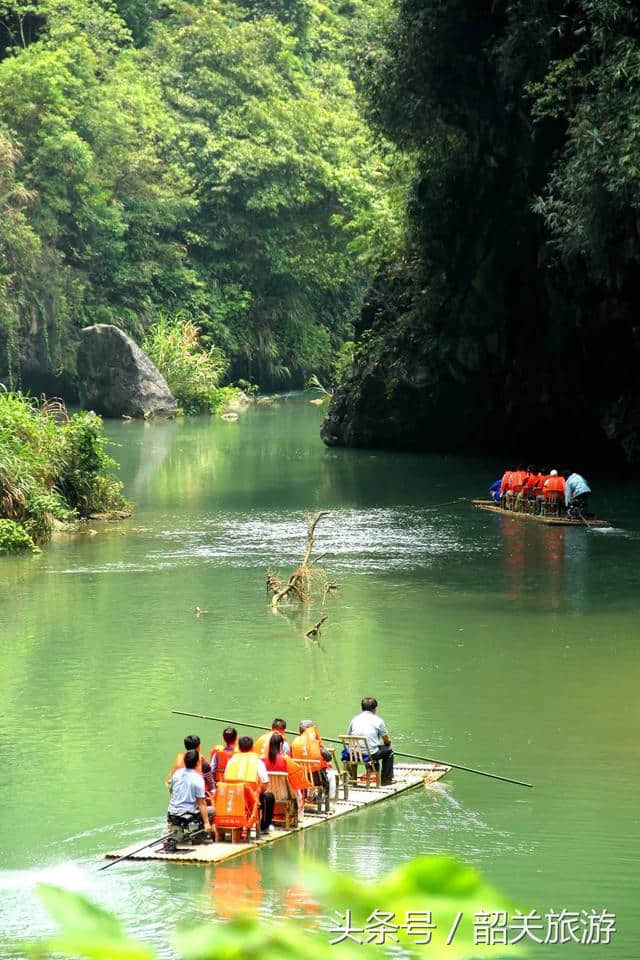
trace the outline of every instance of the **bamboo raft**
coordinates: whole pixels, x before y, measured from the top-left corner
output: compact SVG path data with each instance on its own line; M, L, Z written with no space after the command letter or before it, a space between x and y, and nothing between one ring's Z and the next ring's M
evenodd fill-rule
M612 527L610 522L598 519L572 519L566 516L547 516L505 509L497 505L492 500L484 500L476 499L471 501L475 508L500 515L512 519L524 519L551 526L604 527Z
M412 765L396 764L394 773L395 781L392 785L381 787L372 786L367 790L364 785L350 785L348 799L331 800L331 812L325 814L305 813L297 827L290 829L278 828L254 841L243 843L231 843L225 842L179 847L174 853L164 853L159 840L157 847L151 846L139 851L140 840L126 848L105 854L105 858L109 860L125 857L134 860L150 860L202 864L221 863L243 855L302 831L384 801L422 785L429 786L440 780L450 771L451 767L437 764Z

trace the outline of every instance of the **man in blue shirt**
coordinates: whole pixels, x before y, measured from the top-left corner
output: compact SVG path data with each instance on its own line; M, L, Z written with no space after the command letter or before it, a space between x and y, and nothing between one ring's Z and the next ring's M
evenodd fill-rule
M362 712L354 717L349 725L348 734L366 738L369 748L369 755L376 764L379 760L382 764L381 775L381 785L390 785L393 781L393 768L394 756L389 735L384 721L375 714L379 702L374 698L364 698L361 702Z
M566 479L565 488L565 505L567 508L568 516L572 518L585 517L588 506L588 496L592 492L586 481L580 474L574 472Z
M208 808L205 796L205 785L203 777L196 769L199 757L198 750L187 750L184 755L184 767L178 768L172 775L170 784L171 794L167 814L168 825L172 835L164 844L164 851L169 852L175 851L177 843L181 842L188 834L188 822L195 819L197 824L202 824L205 840L211 843L212 835L210 821L214 814L213 808Z

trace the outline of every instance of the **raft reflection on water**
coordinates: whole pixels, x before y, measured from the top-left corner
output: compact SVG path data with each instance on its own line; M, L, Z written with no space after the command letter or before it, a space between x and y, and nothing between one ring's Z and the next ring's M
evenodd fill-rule
M537 604L541 602L553 610L561 610L567 608L572 612L583 612L586 598L586 576L590 542L584 530L559 526L543 526L514 523L504 523L499 526L501 541L501 565L507 590L513 600L524 603L532 592Z

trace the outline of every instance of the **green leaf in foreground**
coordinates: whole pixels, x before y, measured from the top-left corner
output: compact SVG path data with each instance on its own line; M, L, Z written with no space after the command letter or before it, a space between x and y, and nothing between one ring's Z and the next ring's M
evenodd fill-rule
M445 957L449 960L465 960L488 954L497 960L496 947L474 945L473 922L475 912L509 911L513 905L483 879L478 871L446 856L424 856L402 865L380 880L367 884L354 877L335 873L325 866L304 863L301 882L312 890L323 905L324 915L320 928L310 929L305 917L276 922L240 913L229 922L218 921L178 930L172 939L175 952L183 960L327 960L339 956L344 960L357 956L366 960L386 955L379 944L362 944L347 940L334 946L340 914L350 911L353 927L364 927L375 910L394 915L394 924L404 924L407 912L431 912L435 926L429 943L421 945L404 930L396 930L398 945L390 938L386 943L401 947L411 956ZM55 954L70 958L86 957L92 960L155 960L156 955L151 949L126 936L117 918L80 895L48 886L41 886L38 891L45 906L60 928L60 934L30 948L30 956L41 958ZM517 947L499 947L499 957L524 952ZM457 930L450 945L445 943L454 923ZM286 878L291 881L291 867Z
M54 953L69 957L85 957L94 960L155 960L155 954L150 948L126 935L118 918L113 914L99 907L80 894L41 883L38 887L39 898L60 929L60 933L31 949L32 956L41 956Z

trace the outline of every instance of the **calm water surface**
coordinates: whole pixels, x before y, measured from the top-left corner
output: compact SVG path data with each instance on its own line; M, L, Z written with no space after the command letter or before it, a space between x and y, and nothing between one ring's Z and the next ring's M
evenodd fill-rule
M612 530L548 529L475 512L461 500L435 510L434 505L481 494L501 468L496 462L324 448L317 434L322 413L301 398L249 412L236 423L206 420L106 426L136 515L128 522L53 544L40 558L0 561L0 610L3 801L0 835L0 913L2 956L18 956L10 941L50 929L33 892L39 880L67 885L118 911L129 927L168 955L168 933L178 919L222 915L240 895L266 914L300 915L311 907L291 868L301 849L341 870L373 878L419 852L450 852L478 866L522 907L614 910L619 935L599 956L637 958L640 764L638 749L640 505L635 484L597 485L597 512L616 521ZM376 695L397 749L437 756L533 781L534 791L458 772L433 792L415 792L215 870L130 862L96 875L102 852L161 832L166 800L163 778L186 732L198 732L207 748L219 739L219 726L172 716L172 708L263 722L279 714L293 724L310 715L328 736L342 733L363 694ZM305 640L304 633L319 610L270 612L263 585L268 566L287 574L301 557L308 513L327 508L332 512L317 531L328 572L339 584L320 645ZM538 947L547 959L577 955L580 948ZM195 605L210 611L196 619Z

